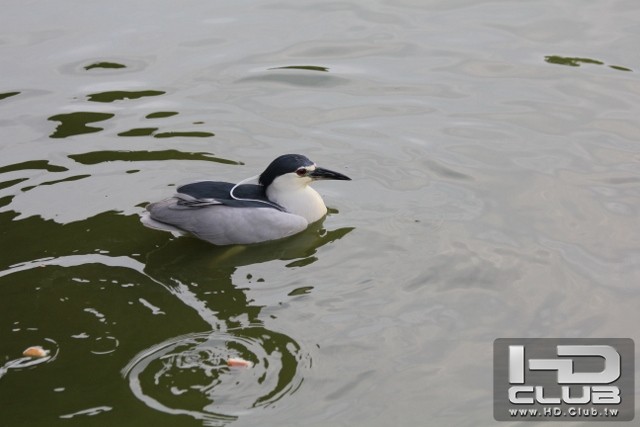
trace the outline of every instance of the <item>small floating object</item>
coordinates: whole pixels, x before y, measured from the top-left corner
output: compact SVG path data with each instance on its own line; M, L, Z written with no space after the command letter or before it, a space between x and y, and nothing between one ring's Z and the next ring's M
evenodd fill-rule
M35 358L40 358L48 356L49 352L50 351L46 350L39 346L32 346L23 351L23 356Z
M250 361L245 360L241 358L228 358L227 361L227 365L230 367L239 367L248 368L252 367L252 362Z

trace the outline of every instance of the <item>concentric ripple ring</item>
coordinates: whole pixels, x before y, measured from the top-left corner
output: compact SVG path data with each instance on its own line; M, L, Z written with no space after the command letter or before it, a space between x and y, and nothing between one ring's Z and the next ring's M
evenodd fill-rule
M176 337L154 346L140 353L124 368L123 373L136 397L150 407L166 413L188 415L211 424L223 424L260 407L273 406L286 395L294 393L303 382L305 370L311 367L311 356L303 351L298 343L285 335L268 330L259 325L222 332L195 333ZM230 359L242 359L252 363L250 367L232 367L226 362Z

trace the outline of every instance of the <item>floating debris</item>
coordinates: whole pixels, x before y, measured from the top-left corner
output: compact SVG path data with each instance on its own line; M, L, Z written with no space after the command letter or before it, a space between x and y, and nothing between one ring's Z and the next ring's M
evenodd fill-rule
M44 349L40 346L33 346L28 348L23 351L23 356L34 358L40 358L45 357L49 355L49 351Z
M231 358L227 359L227 366L232 367L236 367L251 368L253 365L251 361L248 361L241 358Z

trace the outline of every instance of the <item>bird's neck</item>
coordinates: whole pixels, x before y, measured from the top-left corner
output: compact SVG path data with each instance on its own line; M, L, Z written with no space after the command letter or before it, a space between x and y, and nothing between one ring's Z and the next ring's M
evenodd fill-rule
M278 204L286 209L290 213L304 217L307 221L310 224L319 220L327 213L327 209L320 195L314 189L309 186L304 186L293 189L290 188L285 191L278 191L277 189L269 187L266 191L268 199Z

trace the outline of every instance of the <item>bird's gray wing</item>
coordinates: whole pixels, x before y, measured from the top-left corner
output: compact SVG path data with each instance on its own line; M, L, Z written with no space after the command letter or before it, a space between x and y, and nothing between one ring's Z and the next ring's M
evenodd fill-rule
M155 223L168 224L170 228L188 232L204 240L217 245L242 244L248 244L274 240L290 236L304 230L309 225L303 217L268 207L235 207L213 202L209 205L196 206L180 203L183 199L175 197L151 204L147 208L150 217Z
M209 198L203 197L198 198L188 194L178 192L174 196L177 204L176 208L186 209L193 208L197 208L207 206L220 205L225 204L224 199Z

